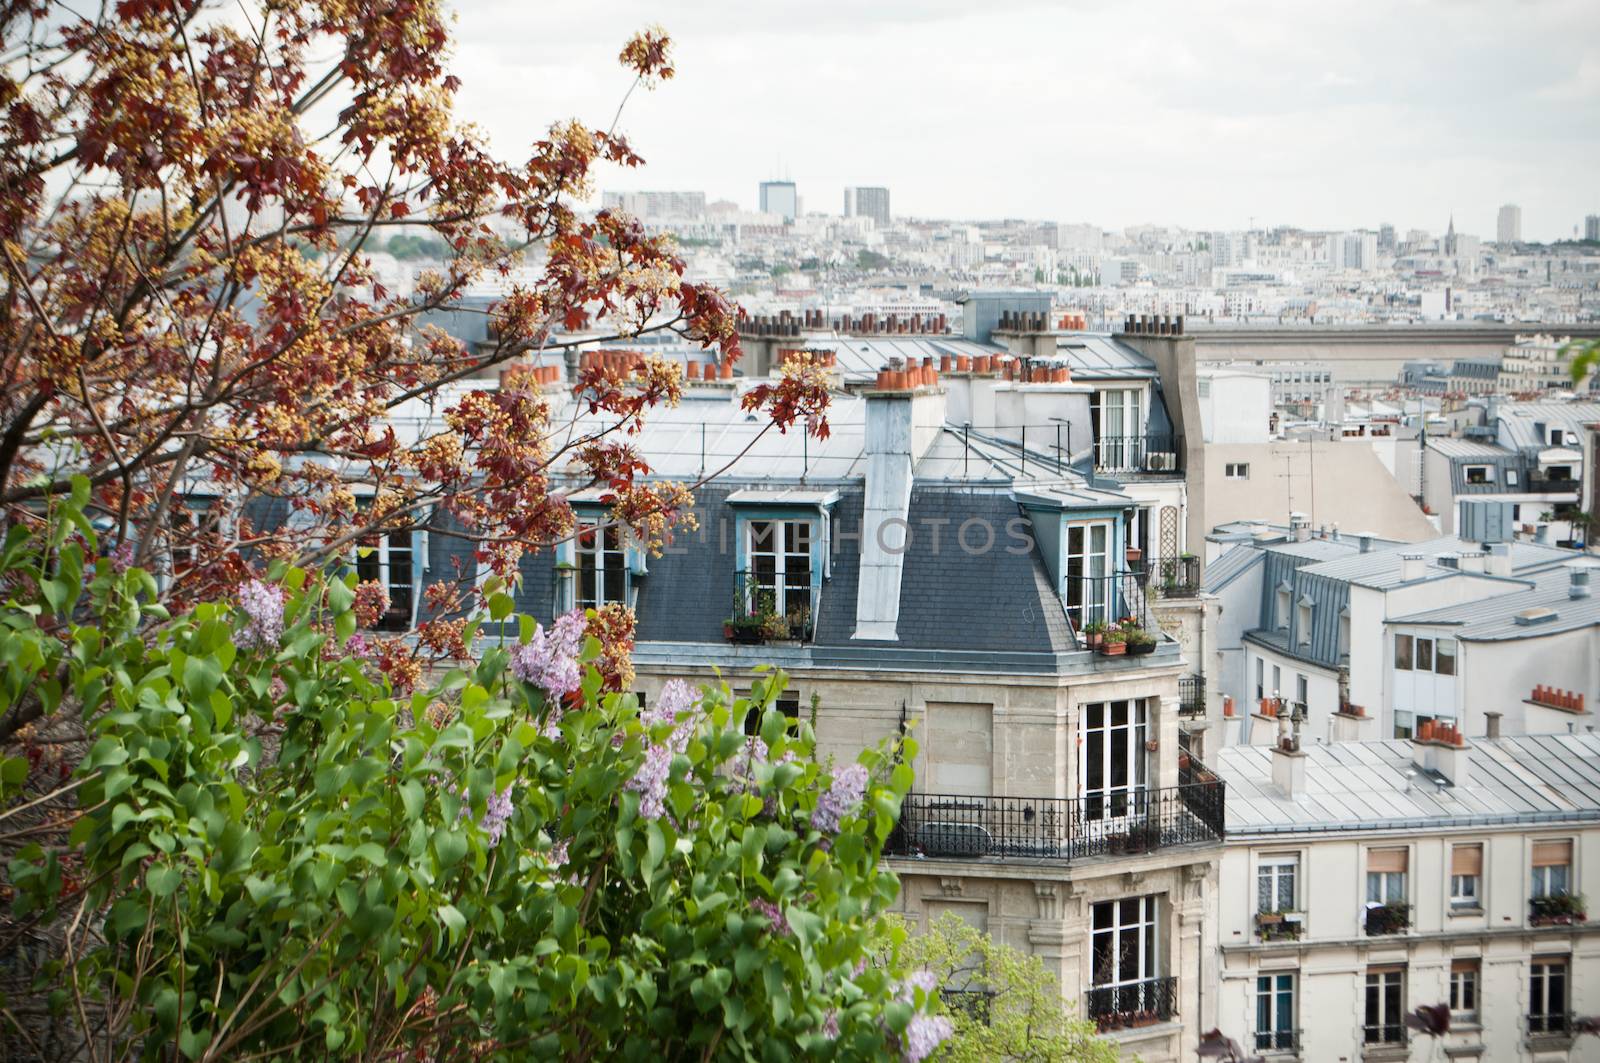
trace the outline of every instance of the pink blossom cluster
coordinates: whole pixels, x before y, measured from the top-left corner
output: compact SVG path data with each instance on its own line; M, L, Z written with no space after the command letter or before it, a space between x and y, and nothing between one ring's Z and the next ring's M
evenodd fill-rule
M487 801L485 814L480 823L480 827L487 833L491 847L497 846L503 835L508 821L513 811L511 799L511 786L507 785L500 793L491 793Z
M634 776L625 785L625 789L640 794L639 813L644 818L653 820L661 817L665 811L664 803L674 753L668 745L651 744L646 747L644 759Z
M812 827L827 834L837 833L843 819L858 808L864 797L868 780L868 770L861 764L853 764L836 773L828 791L820 797L811 819Z
M948 1017L919 1012L913 1015L900 1042L903 1063L920 1063L928 1057L953 1034L953 1025ZM902 1003L915 1004L915 989L921 989L926 998L936 991L938 983L936 977L926 969L910 973L897 987L896 998Z
M253 579L242 584L238 591L238 603L248 620L236 643L242 648L276 648L281 639L284 625L284 596L282 588Z
M557 618L549 631L539 624L528 643L517 647L512 653L510 667L514 676L544 690L553 698L558 699L578 689L581 677L579 658L585 627L583 611L575 610Z
M776 936L789 936L792 931L785 914L779 906L763 898L757 897L748 902L753 911L767 920Z
M700 699L685 681L674 679L665 683L655 705L641 713L640 720L647 730L652 731L664 724L670 723L675 725L667 743L676 754L685 752L700 722ZM694 710L692 715L686 715Z

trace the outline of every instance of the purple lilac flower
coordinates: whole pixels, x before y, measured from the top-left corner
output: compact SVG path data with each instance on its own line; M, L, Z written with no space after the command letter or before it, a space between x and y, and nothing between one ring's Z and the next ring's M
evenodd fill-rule
M661 817L665 810L664 801L674 751L665 745L651 745L646 748L644 759L635 775L624 785L626 789L640 794L639 812L642 817L653 820Z
M238 592L238 602L249 620L237 639L240 648L275 648L281 639L283 631L284 596L281 588L253 579L242 584Z
M134 543L130 540L124 540L115 547L108 555L114 571L119 573L124 572L131 566L134 558Z
M568 861L569 839L563 838L553 843L547 853L546 858L553 867L563 867Z
M906 1063L920 1063L934 1052L953 1032L953 1025L950 1019L944 1016L919 1013L912 1017L907 1027L902 1044L902 1060Z
M853 764L839 771L834 777L829 790L820 797L811 821L814 828L825 833L837 833L843 818L853 813L863 800L868 780L868 771L863 765Z
M831 1040L835 1040L840 1036L839 1013L837 1009L830 1009L825 1018L821 1031L823 1035Z
M346 652L351 657L362 660L371 660L374 656L376 651L363 633L358 631L352 634L346 643Z
M511 800L511 786L509 785L497 794L492 793L487 801L485 814L479 825L488 835L490 847L496 846L503 835L508 821L513 811Z
M772 932L778 936L789 936L792 932L784 912L775 904L759 897L750 901L750 906L755 912L763 917L771 924Z
M512 654L510 668L515 677L547 691L555 699L579 689L581 673L578 659L585 627L583 612L575 610L558 618L548 631L540 624L528 643L517 647Z
M930 971L924 969L913 972L904 979L900 984L897 995L898 999L905 1003L914 1003L914 989L921 989L926 996L932 993L937 987L938 982L936 976Z
M684 714L699 708L699 698L686 682L674 678L665 683L655 706L642 712L640 718L646 729L651 730L662 724L671 723L676 725L667 743L674 753L684 753L700 722L699 711L685 718Z

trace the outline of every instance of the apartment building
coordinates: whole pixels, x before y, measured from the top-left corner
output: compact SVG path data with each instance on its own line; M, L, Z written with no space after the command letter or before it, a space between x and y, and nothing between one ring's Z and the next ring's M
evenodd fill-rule
M1500 1061L1592 1059L1600 1055L1595 1038L1575 1039L1574 1017L1600 1012L1600 926L1590 922L1584 891L1600 879L1600 736L1589 734L1466 739L1443 731L1437 740L1302 744L1291 731L1274 747L1233 746L1217 755L1217 772L1228 785L1227 834L1220 875L1216 1023L1223 1031L1266 1057L1313 1061L1478 1059ZM1403 1016L1420 1005L1448 1005L1452 1030L1437 1043L1406 1028Z
M1504 350L1499 375L1498 390L1511 394L1570 389L1574 387L1569 371L1571 360L1571 337L1558 337L1540 333L1526 336L1520 335Z

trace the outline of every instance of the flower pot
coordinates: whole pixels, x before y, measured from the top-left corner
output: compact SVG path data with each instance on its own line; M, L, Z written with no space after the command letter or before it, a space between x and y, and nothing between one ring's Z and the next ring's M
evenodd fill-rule
M1104 633L1100 631L1095 631L1086 633L1085 638L1086 644L1089 649L1098 649L1103 645L1104 639Z
M1180 771L1185 771L1189 769L1192 762L1191 756L1187 753L1180 753L1178 760L1178 764Z
M1138 548L1134 548L1130 547L1125 550L1125 558L1130 563L1135 563L1142 560L1142 550Z
M1156 648L1156 643L1126 643L1128 655L1143 655L1153 653Z
M1127 651L1127 645L1123 642L1103 642L1099 648L1100 655L1115 656L1124 655Z

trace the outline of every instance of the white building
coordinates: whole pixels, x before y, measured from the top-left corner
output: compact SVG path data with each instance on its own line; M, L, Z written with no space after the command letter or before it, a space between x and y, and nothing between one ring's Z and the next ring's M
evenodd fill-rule
M795 183L791 181L765 181L759 185L759 202L760 212L782 218L785 222L793 222L799 214L799 199Z
M1497 221L1497 242L1501 244L1513 244L1521 241L1521 207L1516 205L1506 204L1499 209Z
M1499 391L1515 393L1573 389L1574 385L1569 372L1572 357L1570 337L1557 338L1547 334L1541 333L1527 336L1517 336L1514 343L1504 350L1499 377Z
M1397 741L1272 748L1233 747L1215 757L1215 768L1229 788L1227 832L1219 882L1219 956L1215 1025L1256 1051L1314 1061L1474 1059L1520 1061L1600 1058L1600 1043L1572 1037L1572 1017L1600 1011L1600 926L1588 922L1583 890L1600 881L1600 735L1581 735L1424 742ZM1438 1045L1406 1028L1403 1017L1420 1005L1449 1006L1453 1027Z

